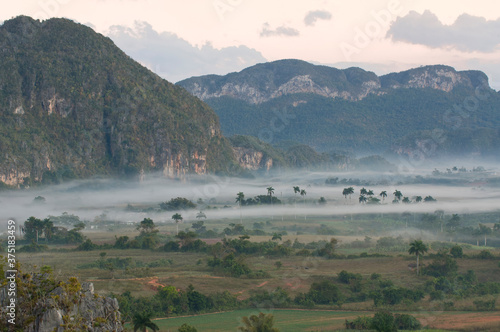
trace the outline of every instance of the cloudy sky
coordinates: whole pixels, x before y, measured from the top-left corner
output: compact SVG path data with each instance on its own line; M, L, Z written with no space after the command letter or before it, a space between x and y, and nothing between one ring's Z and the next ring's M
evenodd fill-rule
M461 70L474 69L483 71L489 76L491 86L500 90L500 3L496 0L353 0L349 1L341 0L192 0L188 1L160 0L34 0L13 1L1 0L0 22L22 14L41 19L53 17L65 17L90 26L99 32L113 39L118 46L135 59L170 81L175 82L188 77L214 73L221 74L239 70L257 63L287 58L295 58L342 68L357 66L382 74L430 64L447 64Z

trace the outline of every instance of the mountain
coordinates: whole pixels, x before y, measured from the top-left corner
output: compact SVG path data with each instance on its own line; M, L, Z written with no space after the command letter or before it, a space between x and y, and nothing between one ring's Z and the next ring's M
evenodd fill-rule
M496 153L500 148L498 141L500 122L500 95L489 87L487 75L479 71L457 71L452 67L440 65L422 67L378 77L373 73L359 68L337 69L325 66L319 66L298 60L282 60L256 65L239 72L221 76L211 75L191 78L177 83L210 105L219 116L223 133L227 136L238 134L255 136L273 144L289 140L309 145L319 151L344 150L366 153L381 153L389 150L399 154L409 155L422 152L420 146L430 134L439 136L434 143L433 154L458 152L480 154ZM467 141L477 133L481 140Z
M14 186L57 182L62 180L100 175L118 175L137 176L144 172L160 171L166 176L180 177L188 173L230 172L238 167L229 143L221 134L218 118L211 108L182 88L162 79L127 56L107 38L87 27L66 19L52 19L42 22L23 16L4 22L0 29L0 141L0 183Z

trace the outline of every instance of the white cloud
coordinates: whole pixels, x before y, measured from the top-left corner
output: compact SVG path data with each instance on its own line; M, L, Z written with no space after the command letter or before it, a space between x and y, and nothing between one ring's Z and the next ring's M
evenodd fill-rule
M288 36L292 37L297 36L301 33L298 30L290 27L287 27L283 25L278 27L274 29L271 29L270 25L268 23L264 23L264 24L260 33L261 38L262 37L283 36Z
M318 19L319 20L330 20L332 17L331 13L327 11L323 10L318 10L314 11L311 11L305 16L304 21L305 25L310 26L314 26Z
M392 25L387 34L395 41L399 41L424 45L434 48L451 47L461 51L470 52L476 51L483 52L492 52L498 49L500 42L500 19L487 21L485 18L464 14L460 15L452 25L446 25L441 22L436 15L427 10L422 14L412 11L405 16L397 19Z
M200 48L194 46L185 40L170 32L156 32L148 22L136 22L134 28L116 25L110 28L108 35L124 52L156 73L169 81L174 82L193 76L197 76L209 74L226 74L230 72L241 70L249 66L266 61L260 52L245 46L235 46L218 49L213 47L211 43L206 43Z

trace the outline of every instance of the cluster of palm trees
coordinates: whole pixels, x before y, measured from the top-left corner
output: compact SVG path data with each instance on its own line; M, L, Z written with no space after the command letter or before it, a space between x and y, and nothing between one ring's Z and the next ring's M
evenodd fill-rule
M360 191L360 195L358 200L360 204L370 203L373 204L377 204L381 200L374 196L373 190L368 190L363 187ZM401 202L407 204L409 204L413 202L410 198L403 195L401 191L396 189L393 193L394 197L392 203L397 203ZM437 201L430 195L423 198L420 196L415 196L414 201L415 203L426 202L433 202ZM348 187L343 189L342 194L346 200L348 195L351 200L352 193L354 195L354 187ZM379 195L384 202L388 196L387 191L381 191Z

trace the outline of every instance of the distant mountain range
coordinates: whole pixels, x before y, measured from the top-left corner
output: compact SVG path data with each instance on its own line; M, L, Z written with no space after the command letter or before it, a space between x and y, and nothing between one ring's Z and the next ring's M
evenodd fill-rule
M341 154L338 150L375 153L390 150L398 154L449 153L499 154L500 98L497 92L489 88L486 75L476 71L458 72L447 66L430 66L381 77L358 68L341 70L297 60L285 60L257 65L229 75L191 78L174 85L162 79L126 55L108 39L89 28L66 19L35 20L22 16L4 22L0 29L0 186L22 187L96 176L124 176L138 178L147 172L160 172L166 176L179 178L191 173L203 174L212 173L243 175L249 171L291 168L373 169L375 164L386 170L394 166L377 157L356 159L350 154Z
M365 153L391 152L408 155L426 153L436 155L463 153L468 154L485 155L499 152L500 94L489 87L487 75L479 71L457 71L452 67L440 65L422 67L378 77L377 75L359 68L337 69L325 66L319 66L298 60L282 60L256 65L239 72L223 76L211 75L190 78L176 83L209 104L219 116L223 133L227 136L238 134L256 136L269 143L292 141L309 145L320 151L343 150ZM424 147L430 140L432 148Z

